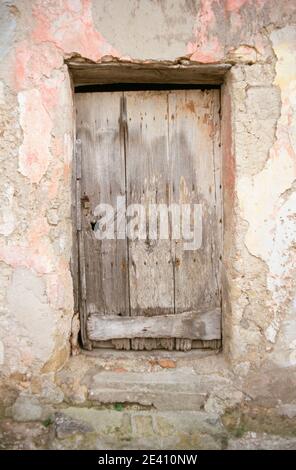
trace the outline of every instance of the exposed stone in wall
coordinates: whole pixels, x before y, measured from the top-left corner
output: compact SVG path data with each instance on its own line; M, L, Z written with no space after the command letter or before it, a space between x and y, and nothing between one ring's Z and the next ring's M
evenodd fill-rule
M295 51L296 43L296 2L257 0L214 0L159 2L129 0L125 2L80 0L20 0L0 3L1 46L0 51L0 201L0 303L0 365L13 401L18 393L25 391L42 396L46 382L50 401L59 392L50 388L56 371L69 359L71 327L77 325L73 319L73 291L70 271L71 243L71 183L74 118L71 82L64 60L75 55L94 61L117 59L126 60L175 60L183 58L203 63L227 62L233 65L226 80L222 118L226 121L224 154L225 234L225 280L227 299L224 322L224 350L234 372L243 379L238 395L248 389L253 399L268 395L279 370L283 384L287 376L294 383L292 368L296 365L295 244L295 148L296 122L295 113L296 73ZM222 394L217 401L213 394L206 405L213 410L224 401ZM296 396L283 397L283 405L295 403ZM285 396L284 389L277 384L278 397ZM256 373L259 365L264 376L260 382ZM80 390L82 399L85 388Z
M258 324L267 342L266 349L271 351L283 320L289 316L289 333L283 331L281 336L286 335L286 344L281 346L286 348L286 359L282 365L287 366L295 365L292 352L293 348L293 331L296 331L292 313L295 294L295 242L296 201L293 186L296 176L295 155L295 107L296 65L294 50L296 45L296 28L288 26L272 33L271 38L277 59L274 86L278 87L280 97L275 88L260 85L256 87L252 86L248 88L245 104L247 113L244 113L244 130L258 141L250 140L249 145L242 146L242 151L248 148L247 164L237 170L242 173L238 181L238 196L242 217L249 223L245 239L245 245L249 253L266 264L266 296L261 301L260 312L266 311L262 322ZM253 321L260 322L260 316L252 310ZM257 168L252 169L252 148ZM238 143L243 132L238 132L236 140ZM241 153L238 147L236 153L238 161ZM256 291L255 302L261 298ZM282 104L279 117L279 98ZM277 354L273 353L270 357L275 358ZM248 114L248 104L251 108ZM249 102L251 92L253 96Z

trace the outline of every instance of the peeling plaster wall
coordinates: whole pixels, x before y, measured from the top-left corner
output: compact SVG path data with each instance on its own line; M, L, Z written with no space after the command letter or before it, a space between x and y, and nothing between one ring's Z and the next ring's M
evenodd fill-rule
M109 60L113 58L128 60L176 60L180 57L202 63L230 62L233 66L224 85L223 102L224 135L223 166L225 213L225 283L227 294L224 323L224 350L233 370L247 380L257 371L282 370L291 376L295 374L296 358L296 303L295 268L296 198L295 193L296 161L296 3L286 0L121 0L2 0L0 4L0 136L1 161L0 208L0 356L1 374L20 390L30 387L31 377L53 373L65 363L70 353L70 339L73 314L73 291L70 270L71 243L71 223L70 196L73 135L73 99L70 78L64 60L76 54L94 61Z

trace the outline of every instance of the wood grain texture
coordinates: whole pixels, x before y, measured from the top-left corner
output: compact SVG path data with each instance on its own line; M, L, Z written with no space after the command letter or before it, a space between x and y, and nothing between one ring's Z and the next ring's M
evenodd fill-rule
M84 63L70 59L68 63L72 78L75 86L101 84L124 83L160 83L211 84L218 85L222 84L226 73L230 68L231 64L188 64L184 65L180 64L161 64L157 63L153 64L117 63L106 63L98 64Z
M216 167L220 162L218 158L220 154L215 154L214 142L219 139L219 90L181 90L169 92L169 111L170 151L172 162L172 169L171 176L174 202L181 204L199 204L202 211L202 243L200 248L195 250L188 250L184 249L187 243L184 239L176 240L174 246L175 313L180 313L190 310L196 310L203 305L213 308L220 306L220 253L222 234L221 218L220 176ZM177 342L177 349L190 349L190 343L183 340Z
M149 317L145 316L137 317L131 317L105 316L94 314L89 317L87 324L87 329L89 338L94 341L118 339L127 337L134 338L185 338L193 340L209 340L220 339L221 333L220 308L207 311L196 311L173 315L161 315Z
M81 184L82 218L83 246L85 259L80 261L85 267L85 297L87 316L96 311L106 315L129 315L128 298L127 261L127 240L117 240L115 223L115 238L99 240L95 237L94 227L97 220L95 209L99 203L110 204L116 209L117 196L125 196L125 170L124 149L121 139L120 127L121 93L112 93L104 94L95 93L78 95L76 100L77 114L77 137L81 139L82 145L81 171L82 175ZM125 349L129 349L129 339L118 346Z
M78 292L77 291L78 297L76 300L80 315L81 328L80 330L82 343L85 349L91 350L92 346L87 334L86 327L87 319L86 296L86 281L85 262L84 239L84 231L82 230L81 209L81 169L82 147L81 139L77 139L75 147L75 190L76 217L75 219L76 223L77 237L74 237L74 248L77 244L78 257L77 262L77 278L79 286L74 282L74 289L77 285Z
M128 134L126 150L127 172L127 205L134 204L140 204L145 208L147 216L150 204L170 204L170 194L168 190L170 182L170 159L168 145L167 94L161 91L141 91L139 92L125 92L127 113L127 122ZM132 316L170 314L174 314L174 283L170 234L168 239L160 240L156 233L156 240L149 236L149 223L147 219L144 227L147 233L146 239L129 240L130 311ZM133 349L151 348L153 340L134 339L132 343Z
M209 347L207 341L219 340L221 336L221 286L222 216L220 143L219 89L201 90L189 90L83 93L77 95L77 136L82 142L81 180L77 186L82 205L77 218L79 229L80 300L83 338L84 345L91 340L95 347L114 347L118 349L167 349L188 350L192 347ZM168 240L150 237L148 220L146 221L147 237L128 240L110 240L97 240L94 234L95 208L100 202L109 203L116 207L116 196L124 196L127 208L130 204L141 204L148 211L148 204L202 204L202 245L197 251L184 251L184 240L172 240L173 221L170 220ZM215 312L215 333L219 336L209 337L201 336L201 315L206 322L205 312ZM141 326L146 317L151 334L144 334ZM164 331L160 316L167 321L168 331ZM102 338L98 330L98 322L105 327ZM119 336L115 328L125 332L125 336ZM193 333L183 326L190 323ZM107 316L114 327L107 326ZM194 319L189 319L189 311ZM207 322L213 317L208 315ZM219 310L219 322L216 316Z

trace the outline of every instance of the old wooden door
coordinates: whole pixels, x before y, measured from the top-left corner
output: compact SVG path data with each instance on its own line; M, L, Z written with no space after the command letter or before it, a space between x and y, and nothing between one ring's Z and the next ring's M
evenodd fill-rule
M82 337L85 347L114 347L118 349L173 349L186 350L196 347L216 346L220 344L221 332L221 286L220 273L222 237L219 89L190 89L184 90L131 91L84 93L76 94L77 116L77 210L79 250L79 300L82 325ZM186 214L192 237L197 226L200 242L199 246L191 246L182 231L185 224ZM112 215L103 214L106 232L108 226L111 232L98 238L96 230L102 221L102 204L114 207ZM195 225L193 207L197 208L199 226ZM160 211L165 208L164 219L160 218ZM135 212L131 216L131 207Z

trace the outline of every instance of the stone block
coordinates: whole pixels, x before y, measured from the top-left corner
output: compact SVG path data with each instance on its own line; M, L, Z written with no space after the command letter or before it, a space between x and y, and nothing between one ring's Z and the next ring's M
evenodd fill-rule
M43 410L38 399L36 397L24 396L19 396L11 408L11 412L12 416L15 421L37 421L41 419Z
M149 437L154 435L155 433L153 427L153 419L151 415L137 415L133 417L133 426L134 424L133 430L134 434L138 437Z
M62 413L56 413L54 423L55 427L55 431L58 438L62 439L77 434L83 434L91 432L95 429L88 423L73 418Z

